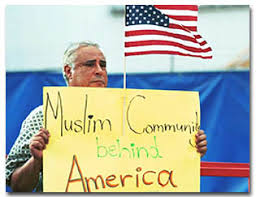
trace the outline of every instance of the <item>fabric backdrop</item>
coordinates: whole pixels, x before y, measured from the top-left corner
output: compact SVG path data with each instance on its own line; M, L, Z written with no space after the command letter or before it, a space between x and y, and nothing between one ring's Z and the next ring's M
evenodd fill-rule
M179 90L199 91L200 95L201 111L201 127L207 135L208 145L208 150L202 161L250 163L250 73L247 71L239 72L214 72L192 73L168 73L162 74L158 73L148 74L127 74L127 88L146 89ZM34 107L42 104L42 86L63 86L65 83L60 73L42 72L21 72L19 73L6 73L6 154L8 154L19 133L22 122ZM248 192L248 178L226 177L201 177L201 192ZM109 83L108 87L115 88L123 88L123 76L118 74L113 74L109 76ZM7 191L11 191L9 187L5 187Z

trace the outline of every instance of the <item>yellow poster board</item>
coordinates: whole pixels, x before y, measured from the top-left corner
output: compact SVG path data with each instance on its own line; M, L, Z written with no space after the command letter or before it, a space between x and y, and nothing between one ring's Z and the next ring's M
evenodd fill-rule
M200 192L200 154L196 152L195 143L195 135L200 127L200 105L198 92L126 89L67 87L45 87L43 92L44 114L44 125L51 135L48 146L44 152L43 165L43 192Z

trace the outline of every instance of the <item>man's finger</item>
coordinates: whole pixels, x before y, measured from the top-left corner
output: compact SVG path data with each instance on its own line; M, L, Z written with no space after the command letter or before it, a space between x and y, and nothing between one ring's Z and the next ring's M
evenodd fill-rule
M33 141L30 146L30 149L34 149L33 148L38 150L42 150L46 147L43 145L38 141Z
M198 133L201 134L199 135L204 134L204 130L199 130Z
M48 130L46 130L48 129L40 128L39 132L42 132L45 133L49 138L50 134Z
M197 136L199 136L205 133L204 132L203 130L199 130L196 135Z
M48 144L49 138L46 133L42 132L40 132L37 136L43 139L41 140L44 140L44 143L47 144Z
M199 147L197 148L197 152L204 153L207 151L207 147L205 146L201 147Z
M204 134L201 135L196 137L196 141L198 142L201 141L206 140L206 135Z
M207 145L207 141L205 140L201 141L196 145L199 147L206 146Z

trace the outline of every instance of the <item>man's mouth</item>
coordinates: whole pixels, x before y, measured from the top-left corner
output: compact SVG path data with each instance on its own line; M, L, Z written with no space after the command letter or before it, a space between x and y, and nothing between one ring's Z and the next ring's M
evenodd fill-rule
M95 81L91 81L91 83L101 83L105 85L105 82L102 80L93 80Z

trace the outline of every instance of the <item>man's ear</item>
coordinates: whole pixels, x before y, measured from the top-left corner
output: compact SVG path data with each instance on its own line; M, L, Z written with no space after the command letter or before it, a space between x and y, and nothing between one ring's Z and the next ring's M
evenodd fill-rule
M71 66L67 65L65 65L64 68L65 75L67 76L68 80L69 82L71 78L72 80L72 70Z

